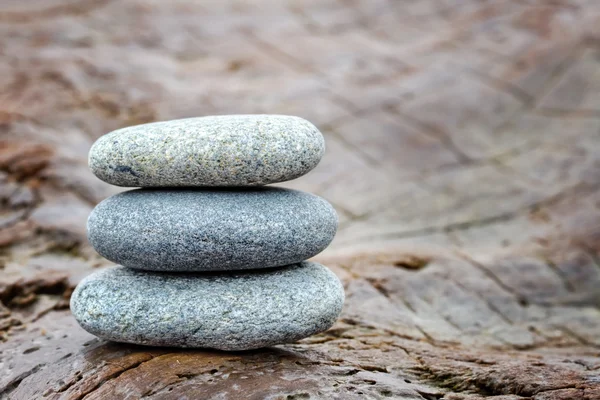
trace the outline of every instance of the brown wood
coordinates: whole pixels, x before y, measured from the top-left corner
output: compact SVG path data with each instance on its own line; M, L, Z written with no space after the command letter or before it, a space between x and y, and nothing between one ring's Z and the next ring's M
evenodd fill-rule
M1 201L0 226L0 398L17 399L242 399L484 399L600 399L600 3L595 0L527 1L432 0L188 1L4 1L0 3L0 190ZM342 317L331 330L295 344L242 353L145 348L104 342L79 329L68 309L68 298L75 284L94 269L109 265L90 248L85 239L85 219L96 202L120 190L95 179L86 167L87 150L98 136L115 128L144 122L190 116L248 112L298 114L316 123L326 135L328 152L316 171L286 185L320 194L334 204L340 214L341 228L331 248L317 258L331 267L345 283L347 299Z

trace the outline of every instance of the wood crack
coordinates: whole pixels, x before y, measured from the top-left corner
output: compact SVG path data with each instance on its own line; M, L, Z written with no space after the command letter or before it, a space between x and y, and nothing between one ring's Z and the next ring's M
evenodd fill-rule
M502 320L509 325L513 325L513 321L509 318L503 313L494 305L489 301L489 299L479 293L480 292L470 290L456 279L450 278L453 283L464 291L473 295L479 299L495 314Z
M493 271L488 268L483 264L478 262L471 257L466 253L457 249L456 253L457 255L475 267L491 280L501 289L516 300L520 304L522 305L527 303L527 300L522 296L516 292L509 286L504 283Z
M0 391L0 398L5 398L3 397L8 396L17 389L24 379L36 373L47 365L44 363L40 363L35 366L29 370L21 374L14 378L3 387Z
M374 239L382 240L387 239L398 239L419 237L439 233L444 233L448 231L458 231L487 226L508 221L523 215L527 212L551 205L570 196L578 195L580 196L597 191L600 187L598 184L591 185L583 182L580 182L556 194L515 210L483 218L477 220L458 222L437 226L432 226L410 230L376 235ZM364 238L356 237L356 240Z
M147 358L134 363L122 369L116 371L102 378L97 384L90 388L78 394L78 395L72 398L75 400L81 400L87 398L105 384L118 378L123 374L127 372L137 368L146 363L161 356L154 356L147 353Z

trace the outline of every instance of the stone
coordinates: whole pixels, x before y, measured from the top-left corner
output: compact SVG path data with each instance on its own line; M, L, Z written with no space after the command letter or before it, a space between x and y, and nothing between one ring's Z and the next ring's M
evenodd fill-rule
M279 268L255 271L230 273L181 274L138 271L119 266L97 272L84 279L76 288L71 298L71 310L79 324L87 331L99 337L113 341L154 346L213 348L232 351L253 349L296 341L330 328L341 312L344 299L343 286L335 274L322 265L310 261Z
M88 220L87 230L90 243L104 257L118 264L137 269L160 271L217 271L275 267L296 263L316 255L327 247L336 233L338 219L334 209L326 200L309 193L277 187L259 187L253 188L209 189L138 189L117 194L101 202L92 212Z
M299 117L279 115L232 115L192 118L138 125L117 130L100 137L91 148L89 155L89 165L94 174L103 181L117 186L134 187L254 186L286 181L300 177L314 168L322 158L325 150L324 137L313 124Z

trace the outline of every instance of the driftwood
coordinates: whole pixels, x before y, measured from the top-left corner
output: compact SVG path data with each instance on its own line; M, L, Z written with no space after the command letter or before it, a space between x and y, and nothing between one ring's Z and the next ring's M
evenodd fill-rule
M0 399L98 399L121 398L258 399L352 398L441 399L600 399L600 4L597 0L525 1L373 1L166 1L50 0L0 2L0 88L0 193L2 197L0 295ZM85 242L85 220L95 203L119 190L96 180L86 168L86 153L96 137L115 128L149 121L210 114L256 112L296 114L315 122L327 136L328 154L319 167L306 177L285 185L311 191L331 200L341 216L340 232L331 248L317 258L336 271L346 285L347 299L341 320L328 332L289 345L244 354L147 348L103 342L78 328L67 307L73 285L96 268L108 265Z

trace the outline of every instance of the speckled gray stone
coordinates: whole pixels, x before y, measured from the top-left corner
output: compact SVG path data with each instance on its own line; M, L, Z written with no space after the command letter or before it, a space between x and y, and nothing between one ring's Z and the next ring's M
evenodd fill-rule
M94 174L103 181L117 186L136 187L253 186L291 180L304 175L316 166L324 154L325 146L323 136L313 124L299 117L278 115L226 115L184 119L146 124L124 128L107 134L98 139L91 149L89 155L89 165Z
M172 274L138 271L118 266L88 276L76 288L71 298L71 309L78 322L85 330L99 337L114 341L156 346L199 347L226 350L245 350L292 342L325 330L332 326L341 311L344 299L343 288L338 278L328 269L318 263L304 262L281 268L247 272L210 274Z
M132 268L159 271L206 271L263 268L287 265L305 260L324 250L332 240L337 228L337 216L330 204L320 197L301 191L272 187L239 189L141 189L124 192L106 199L95 208L88 219L88 238L93 247L104 257L119 264Z

